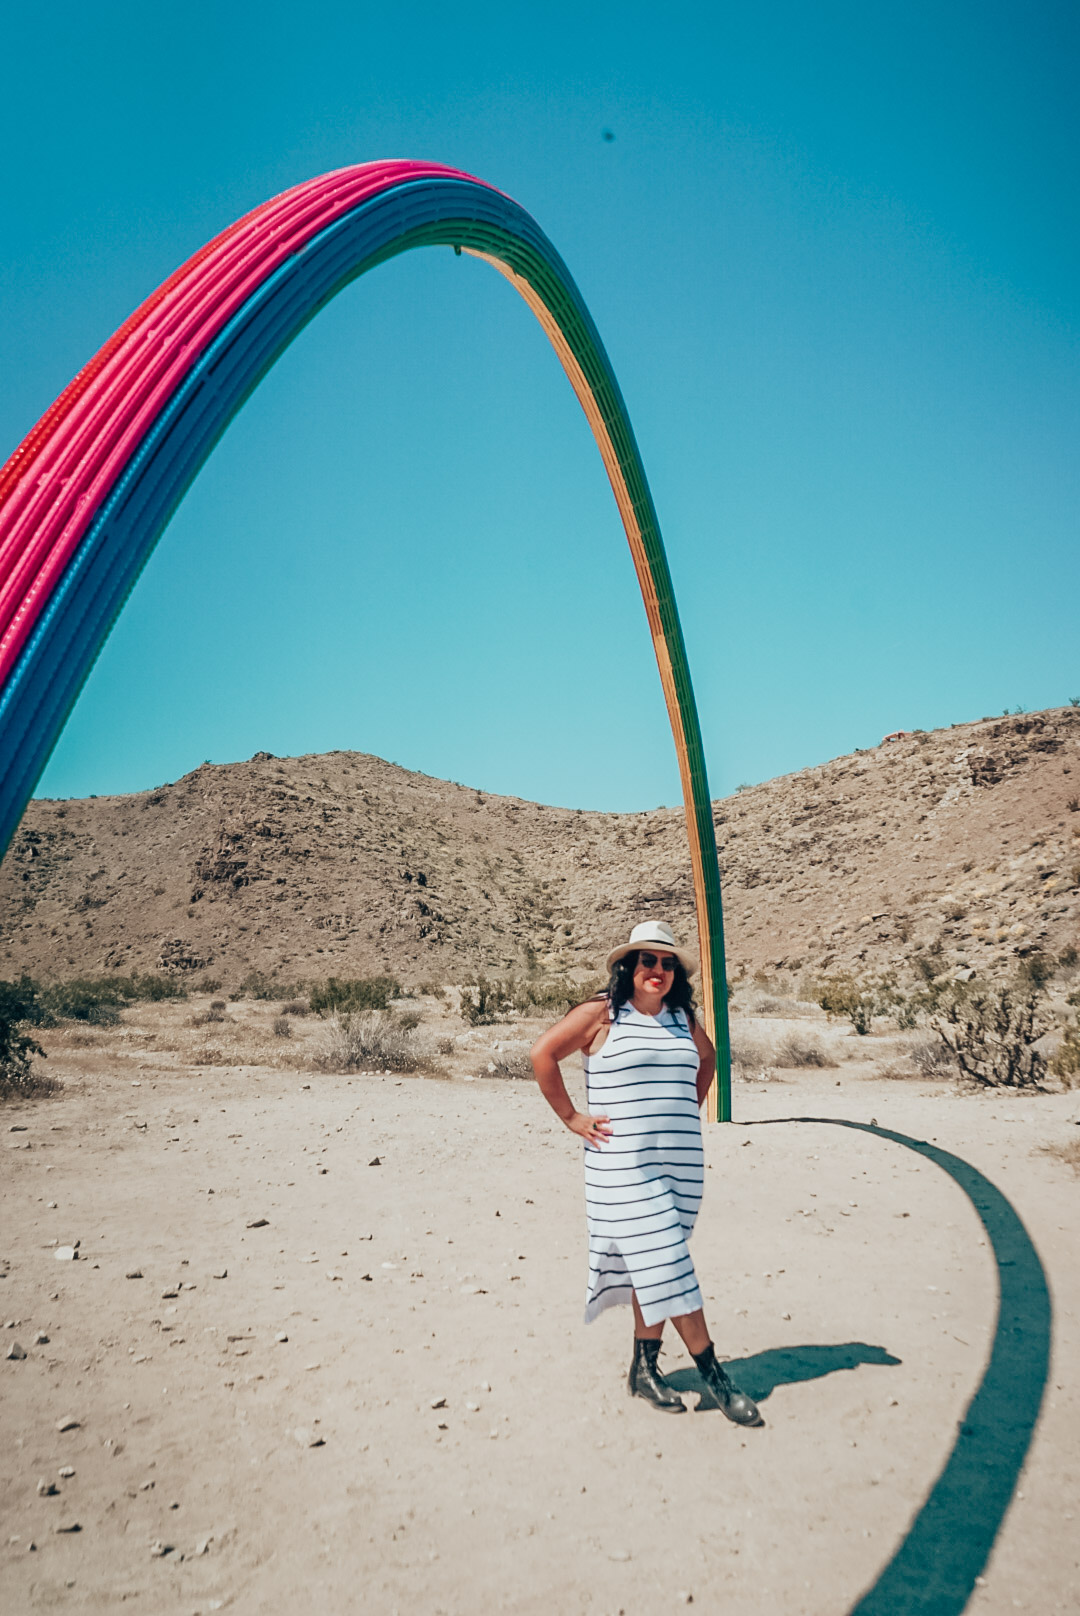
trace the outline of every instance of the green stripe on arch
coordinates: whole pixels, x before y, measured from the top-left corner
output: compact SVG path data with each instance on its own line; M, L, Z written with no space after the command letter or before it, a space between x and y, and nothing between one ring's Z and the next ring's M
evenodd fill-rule
M714 827L701 732L682 632L657 516L626 408L590 326L543 258L520 240L489 226L478 227L461 222L448 227L457 246L494 264L525 298L547 332L590 421L609 474L626 531L646 607L680 767L693 872L702 966L701 992L707 1028L717 1046L717 1080L709 1095L708 1114L714 1120L731 1120L730 1047L721 893ZM447 240L446 226L439 226L438 235Z

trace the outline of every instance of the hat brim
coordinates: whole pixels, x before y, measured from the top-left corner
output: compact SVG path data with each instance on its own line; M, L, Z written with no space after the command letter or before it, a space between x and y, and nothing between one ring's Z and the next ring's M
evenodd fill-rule
M607 968L610 973L616 962L630 953L645 950L674 954L680 961L688 977L693 977L698 969L698 961L688 950L669 944L658 939L643 939L636 942L622 945L614 950L607 958Z

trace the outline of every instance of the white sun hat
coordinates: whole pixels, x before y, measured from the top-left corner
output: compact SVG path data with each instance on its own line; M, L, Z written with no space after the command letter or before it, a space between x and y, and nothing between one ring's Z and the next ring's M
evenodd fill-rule
M629 941L613 950L606 961L609 972L617 961L633 951L651 947L675 954L679 959L689 976L693 976L698 968L697 958L690 950L678 944L671 929L666 923L658 921L645 921L635 926L631 932Z

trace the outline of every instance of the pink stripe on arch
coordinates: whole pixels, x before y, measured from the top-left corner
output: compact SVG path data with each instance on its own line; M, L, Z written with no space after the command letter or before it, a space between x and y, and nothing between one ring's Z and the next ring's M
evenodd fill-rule
M452 178L494 189L464 172L439 165L401 161L361 165L307 182L264 205L189 261L190 268L159 301L148 300L144 315L30 458L0 510L0 681L5 679L96 514L160 412L215 336L259 286L288 258L339 217L384 190L413 179Z

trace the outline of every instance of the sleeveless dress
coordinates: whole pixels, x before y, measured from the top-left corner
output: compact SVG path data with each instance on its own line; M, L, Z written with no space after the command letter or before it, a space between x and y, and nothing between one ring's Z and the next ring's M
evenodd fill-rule
M609 1306L630 1304L635 1291L646 1325L697 1310L703 1304L687 1242L695 1223L703 1188L703 1151L696 1082L700 1059L685 1012L665 1007L655 1018L627 1004L617 1012L601 1051L584 1057L589 1114L606 1114L612 1122L612 1137L606 1145L585 1147L585 1181L589 1244L589 1279L584 1322L589 1323Z

